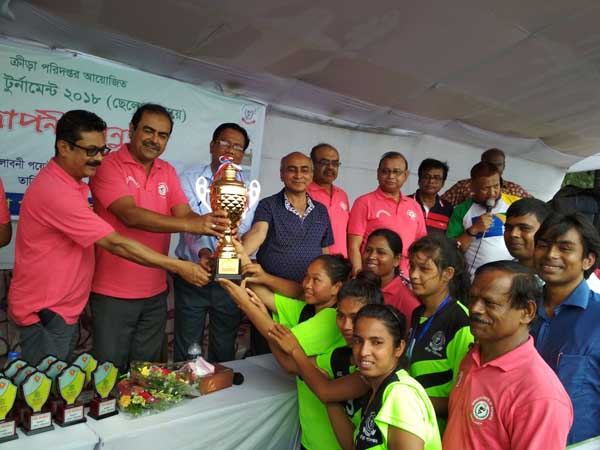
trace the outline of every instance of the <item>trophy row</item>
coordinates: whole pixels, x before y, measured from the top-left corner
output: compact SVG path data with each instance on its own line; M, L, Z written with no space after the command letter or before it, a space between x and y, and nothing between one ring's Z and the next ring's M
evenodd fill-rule
M16 428L20 426L23 432L28 435L40 433L54 429L53 422L62 427L86 422L84 407L89 405L88 416L98 420L118 414L116 400L111 393L117 381L118 370L112 362L99 363L88 353L83 353L71 364L64 362L51 355L47 356L35 367L20 359L11 360L0 374L0 442L18 439Z

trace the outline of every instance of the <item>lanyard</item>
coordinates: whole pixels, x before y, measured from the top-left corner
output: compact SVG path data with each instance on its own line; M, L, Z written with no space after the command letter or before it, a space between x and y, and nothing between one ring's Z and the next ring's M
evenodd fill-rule
M418 327L417 324L411 331L409 339L409 344L407 349L406 356L409 362L411 361L414 347L425 335L429 329L435 317L439 311L441 311L450 300L450 295L448 295L431 316L427 319L418 336L416 336L416 332Z

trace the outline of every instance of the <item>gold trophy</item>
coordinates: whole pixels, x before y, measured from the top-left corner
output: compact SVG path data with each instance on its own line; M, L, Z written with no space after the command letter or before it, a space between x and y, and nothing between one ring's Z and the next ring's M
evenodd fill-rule
M214 210L220 209L226 211L231 224L224 232L224 236L219 242L215 250L213 264L213 279L225 278L238 281L242 279L240 261L232 241L232 227L235 228L248 210L257 202L260 194L260 186L257 180L252 181L247 188L244 182L238 180L238 173L241 172L241 167L235 164L228 157L220 157L221 165L215 174L213 181L208 187L208 181L201 176L196 183L197 194L203 204ZM207 200L210 195L210 202Z

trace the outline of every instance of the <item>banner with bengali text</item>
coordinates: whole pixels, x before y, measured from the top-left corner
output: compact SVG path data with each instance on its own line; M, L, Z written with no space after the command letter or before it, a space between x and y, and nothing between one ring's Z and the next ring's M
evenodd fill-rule
M248 131L251 143L243 162L249 176L257 179L265 116L265 105L253 101L229 97L197 86L154 75L113 62L71 51L53 50L0 39L0 172L7 194L11 214L16 220L23 194L38 172L54 154L55 126L62 113L72 109L87 109L97 114L107 122L106 140L109 147L115 149L129 140L128 128L131 117L139 105L148 102L161 104L169 110L174 120L174 129L163 157L180 171L189 166L209 162L209 145L214 129L222 122L236 122Z

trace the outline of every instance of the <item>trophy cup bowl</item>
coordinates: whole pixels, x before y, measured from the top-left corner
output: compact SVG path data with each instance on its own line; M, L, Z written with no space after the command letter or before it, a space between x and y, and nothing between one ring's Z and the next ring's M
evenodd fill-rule
M210 191L211 207L213 211L218 209L226 211L231 224L224 232L224 237L219 243L215 251L213 274L214 279L224 278L238 281L242 279L239 259L232 241L232 227L236 227L245 211L247 206L247 190L245 184L237 179L237 169L232 165L228 165L224 170L222 177L214 181L210 187Z

